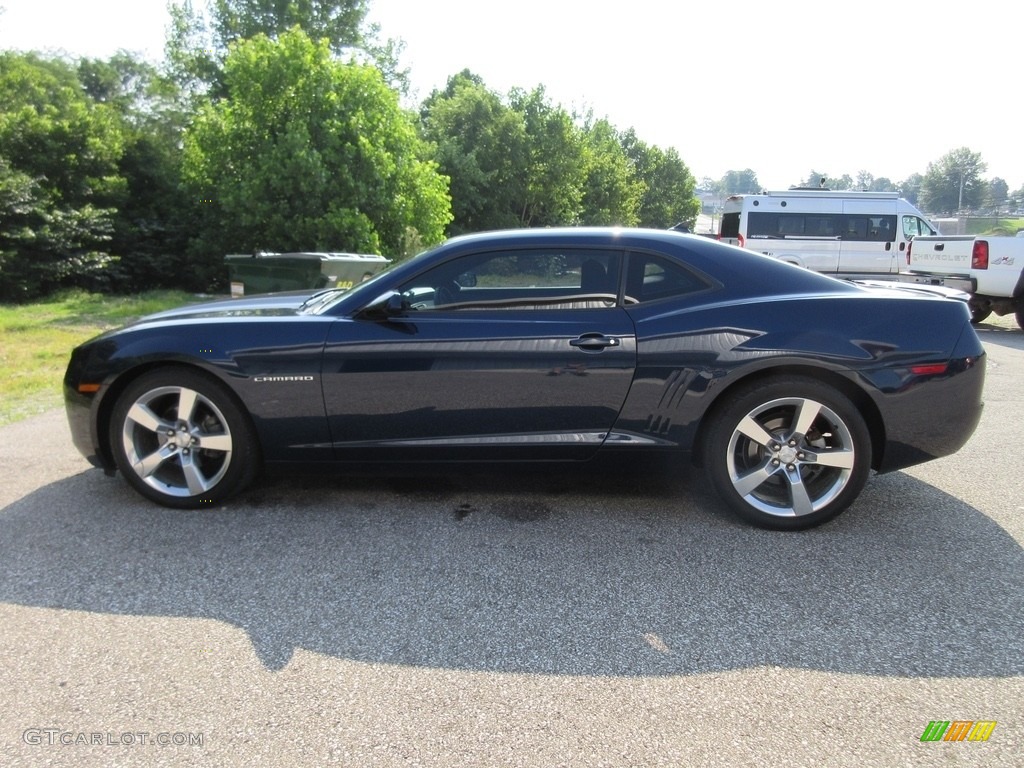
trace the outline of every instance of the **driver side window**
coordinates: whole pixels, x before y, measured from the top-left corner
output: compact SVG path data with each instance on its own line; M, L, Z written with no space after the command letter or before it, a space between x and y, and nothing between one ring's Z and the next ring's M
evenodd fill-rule
M587 309L614 307L618 300L621 252L592 249L544 249L538 248L471 254L442 264L418 276L401 288L403 298L411 310L538 309Z

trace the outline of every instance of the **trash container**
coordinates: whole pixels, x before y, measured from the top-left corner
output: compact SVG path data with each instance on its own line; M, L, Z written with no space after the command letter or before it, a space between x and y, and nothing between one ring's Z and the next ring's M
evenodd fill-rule
M295 252L291 253L278 253L234 254L224 257L228 268L232 296L334 287L349 287L381 271L390 261L378 255L343 253Z

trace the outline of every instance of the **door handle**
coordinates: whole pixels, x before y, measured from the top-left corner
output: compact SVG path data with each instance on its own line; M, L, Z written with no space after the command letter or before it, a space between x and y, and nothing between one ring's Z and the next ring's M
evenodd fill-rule
M588 351L599 351L605 348L619 346L621 341L617 338L608 337L598 333L584 334L577 338L569 341L570 346L576 347Z

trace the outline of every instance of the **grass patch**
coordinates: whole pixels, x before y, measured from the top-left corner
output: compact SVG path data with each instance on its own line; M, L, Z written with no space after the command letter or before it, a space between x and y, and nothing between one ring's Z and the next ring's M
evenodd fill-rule
M967 220L966 229L966 234L977 235L1002 236L1015 236L1018 231L1024 228L1024 218L971 217Z
M134 296L112 296L76 291L61 294L36 303L20 305L0 305L0 382L0 426L59 406L62 401L61 382L72 348L94 336L148 314L199 300L195 295L178 291L154 291Z

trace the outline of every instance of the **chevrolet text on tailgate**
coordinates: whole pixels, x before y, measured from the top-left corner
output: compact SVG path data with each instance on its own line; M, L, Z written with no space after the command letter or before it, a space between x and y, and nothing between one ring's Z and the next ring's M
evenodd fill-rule
M960 289L970 294L970 306L973 322L980 322L994 312L998 315L1015 314L1018 325L1024 330L1024 238L1004 237L944 236L918 236L913 239L906 251L906 265L900 277L903 281L945 286Z

